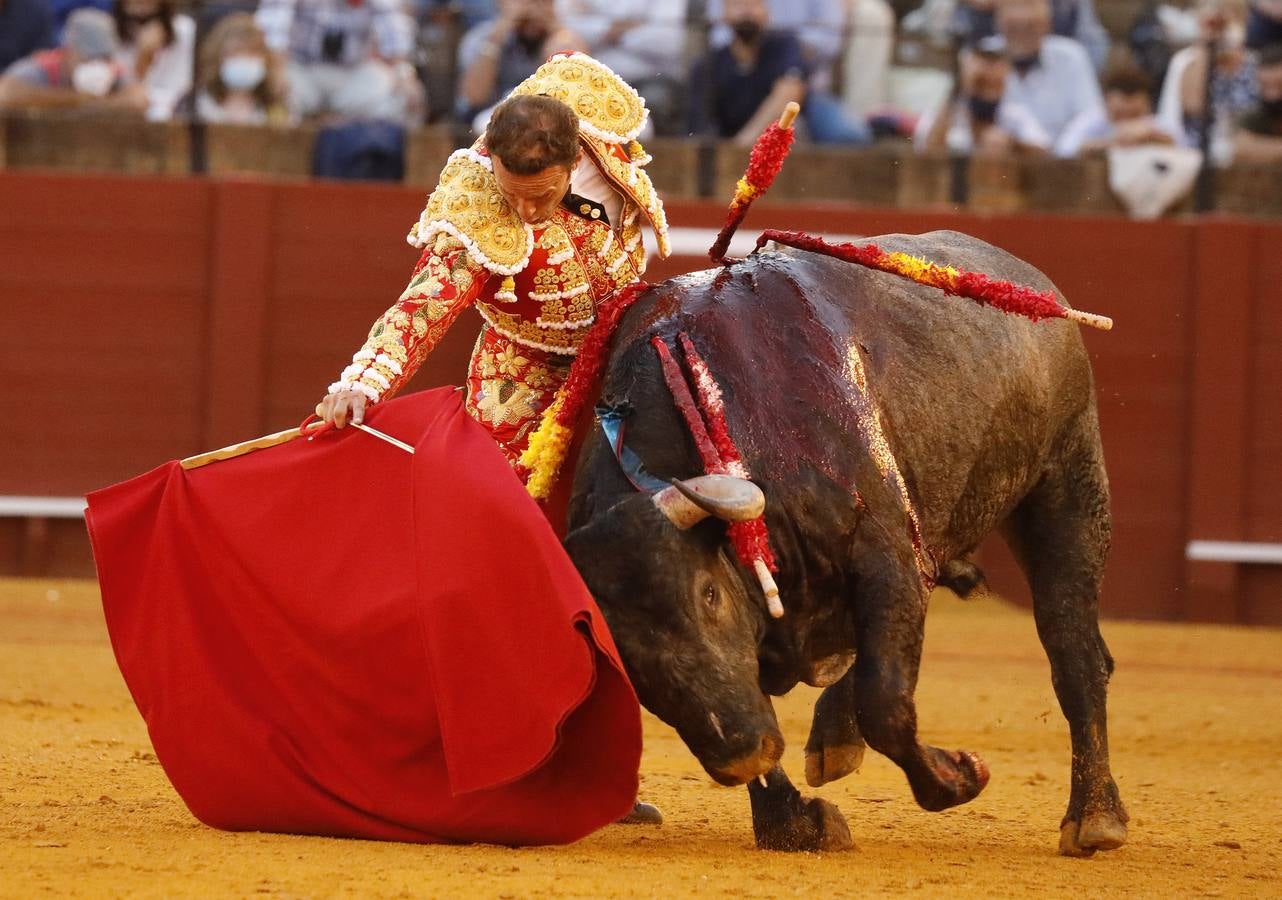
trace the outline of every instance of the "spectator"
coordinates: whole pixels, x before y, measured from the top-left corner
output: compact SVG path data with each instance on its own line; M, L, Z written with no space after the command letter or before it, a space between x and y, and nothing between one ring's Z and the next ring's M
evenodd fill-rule
M585 41L590 54L632 85L645 99L657 132L663 134L679 133L684 123L684 57L686 0L567 0L561 5L566 26Z
M1106 117L1094 120L1079 120L1072 130L1065 133L1063 140L1065 155L1099 151L1118 146L1135 146L1143 144L1174 144L1174 136L1160 127L1153 113L1152 84L1145 72L1134 65L1125 65L1110 71L1104 79L1103 88Z
M114 0L47 0L48 6L53 16L55 42L60 42L63 29L70 14L80 8L92 8L101 10L110 14L114 7Z
M146 108L146 92L141 86L128 84L125 73L115 59L118 47L112 16L95 9L81 9L72 13L68 20L60 47L52 50L39 51L12 64L0 78L0 109L37 108L91 109L141 114Z
M147 119L161 121L170 119L179 100L190 93L195 41L195 24L190 17L175 13L173 0L116 0L112 11L120 44L117 59L133 80L144 85L148 99Z
M36 52L53 46L53 19L43 0L0 0L0 73L13 63Z
M1264 47L1260 52L1256 68L1257 100L1241 119L1235 141L1235 159L1240 161L1274 163L1282 162L1282 42Z
M1274 44L1282 44L1282 0L1251 0L1247 16L1245 43L1248 48L1259 50Z
M957 83L952 95L941 105L923 115L918 122L914 137L914 147L919 152L938 152L946 150L954 154L1005 155L1019 150L1043 153L1050 149L1050 138L1032 113L1020 104L1004 97L1010 68L1003 41L997 36L991 36L960 52Z
M1070 38L1050 34L1051 10L1048 0L1001 0L997 10L997 27L1005 42L1012 68L1007 78L1006 97L1021 104L1035 115L1051 139L1053 154L1061 157L1071 155L1071 149L1061 142L1063 137L1074 133L1086 123L1106 117L1099 85L1089 58L1081 44Z
M1108 35L1098 18L1092 0L1050 0L1050 32L1055 35L1074 39L1083 45L1097 71L1103 68L1107 60L1109 45ZM999 0L958 0L953 16L952 27L955 34L964 43L971 43L996 32L996 10Z
M1197 8L1200 40L1176 53L1171 60L1158 103L1158 119L1163 128L1174 135L1182 146L1199 147L1203 126L1207 121L1204 101L1208 66L1208 44L1215 45L1216 66L1211 74L1210 151L1212 160L1222 165L1231 161L1233 122L1253 105L1257 99L1254 61L1245 47L1246 0L1201 0Z
M277 63L252 15L245 13L234 13L219 20L201 45L195 115L204 122L249 125L287 122L289 117L285 102L283 77L271 71Z
M286 77L291 114L300 119L327 114L408 122L423 120L423 91L410 59L414 50L415 34L413 20L403 12L399 0L366 0L354 3L343 0L261 0L255 18Z
M769 22L774 29L791 32L799 38L803 58L810 74L810 86L816 90L831 91L833 70L845 47L847 12L845 0L766 0ZM726 14L726 0L707 0L706 9L707 20L715 23L711 36L711 45L716 49L730 45L734 33L728 23L732 20Z
M847 114L863 120L874 110L887 102L889 90L888 77L894 54L895 40L895 19L894 12L887 0L847 0L848 39L841 62L842 84L841 95Z
M549 57L560 50L588 50L585 40L560 21L553 0L500 0L498 16L471 29L465 34L459 48L458 59L460 73L458 111L463 119L487 118L484 113L535 71Z
M813 141L825 143L865 143L871 138L866 127L849 121L831 94L807 90L808 69L797 36L789 31L767 29L770 20L765 0L724 0L725 19L735 35L730 45L712 51L696 63L691 76L690 130L697 134L715 133L749 146L771 121L777 119L789 101L803 103L804 119Z

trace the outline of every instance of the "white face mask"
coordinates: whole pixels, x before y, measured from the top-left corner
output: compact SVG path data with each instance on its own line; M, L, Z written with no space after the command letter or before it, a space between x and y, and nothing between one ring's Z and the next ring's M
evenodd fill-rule
M219 72L221 81L229 90L251 91L260 85L266 76L266 62L261 56L237 55L224 59L221 63Z
M76 65L72 73L72 81L74 89L78 92L96 97L102 97L109 93L116 80L116 76L114 68L110 62L103 60L93 60Z

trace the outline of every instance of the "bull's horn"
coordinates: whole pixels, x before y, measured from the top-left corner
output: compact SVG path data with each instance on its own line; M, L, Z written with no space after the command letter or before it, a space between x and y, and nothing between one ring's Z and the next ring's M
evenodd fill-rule
M765 509L765 498L759 487L746 479L723 475L705 475L682 481L674 479L671 486L654 495L654 503L675 526L686 530L711 515L729 522L746 521L759 517Z

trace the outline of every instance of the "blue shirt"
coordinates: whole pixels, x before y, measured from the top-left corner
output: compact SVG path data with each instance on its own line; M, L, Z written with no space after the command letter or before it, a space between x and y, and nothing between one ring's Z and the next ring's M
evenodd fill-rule
M39 50L53 47L52 14L45 0L0 0L0 73L15 62Z
M697 62L690 77L690 132L694 134L714 133L722 137L730 137L738 133L753 116L779 80L790 75L805 80L808 74L798 38L790 31L769 31L762 37L756 64L750 67L742 67L728 46L715 50Z

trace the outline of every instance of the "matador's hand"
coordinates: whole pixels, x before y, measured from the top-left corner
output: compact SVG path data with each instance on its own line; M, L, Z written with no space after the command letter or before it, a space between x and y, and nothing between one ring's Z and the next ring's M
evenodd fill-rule
M368 401L365 395L357 391L342 391L334 394L327 395L316 408L316 413L328 424L339 429L344 428L350 419L353 424L362 424L365 410Z

